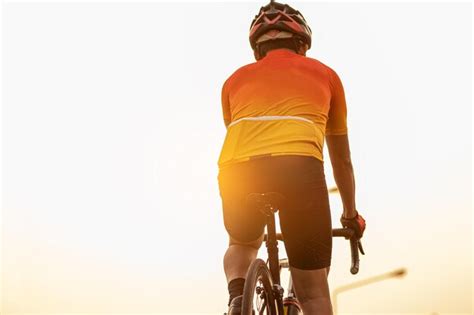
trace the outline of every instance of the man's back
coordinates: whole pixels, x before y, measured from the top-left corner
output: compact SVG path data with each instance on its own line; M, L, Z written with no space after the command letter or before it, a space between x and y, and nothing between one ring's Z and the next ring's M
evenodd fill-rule
M334 71L317 60L300 55L285 49L278 49L270 52L261 60L238 69L224 84L222 92L222 103L225 123L229 128L219 160L220 167L261 155L298 155L313 156L322 161L322 150L325 134L334 135L347 134L346 119L346 107L343 87L337 75Z

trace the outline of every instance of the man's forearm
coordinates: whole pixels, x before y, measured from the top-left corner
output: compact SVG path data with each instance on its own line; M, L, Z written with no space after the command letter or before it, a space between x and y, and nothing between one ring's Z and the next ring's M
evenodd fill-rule
M355 203L355 182L353 169L350 155L349 140L347 134L343 135L326 136L329 153L333 170L334 177L344 206L343 216L347 218L353 218L357 213Z
M351 218L356 215L355 196L355 182L353 169L352 164L350 158L342 160L337 160L332 161L333 171L334 176L343 204L344 208L343 212L343 216L347 218Z

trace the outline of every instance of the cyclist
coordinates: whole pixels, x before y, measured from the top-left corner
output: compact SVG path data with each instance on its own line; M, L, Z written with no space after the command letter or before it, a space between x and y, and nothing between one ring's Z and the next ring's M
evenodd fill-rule
M222 200L224 224L229 236L229 246L224 257L224 267L229 289L229 314L240 314L244 283L247 270L250 264L256 257L263 240L265 216L256 209L250 208L245 201L248 193L274 191L282 193L286 198L284 205L278 212L296 294L305 314L332 314L327 277L331 261L332 241L332 228L327 189L323 165L323 144L326 140L335 178L344 207L341 219L342 226L354 228L361 238L365 228L365 221L355 208L355 183L348 142L346 119L346 103L342 84L336 72L322 63L305 55L311 44L311 31L302 14L288 5L272 2L259 10L251 25L249 38L256 62L241 67L228 78L222 87L222 109L227 132L219 159L219 189Z

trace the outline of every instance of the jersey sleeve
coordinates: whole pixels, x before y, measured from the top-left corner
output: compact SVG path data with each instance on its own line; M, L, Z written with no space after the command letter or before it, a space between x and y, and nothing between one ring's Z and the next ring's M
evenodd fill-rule
M224 121L226 128L227 128L231 121L231 116L229 99L228 86L228 81L226 81L223 85L221 95L221 100L223 116Z
M330 69L330 78L331 94L330 107L328 115L328 119L326 125L326 135L343 135L347 134L347 110L344 89L341 81L337 73Z

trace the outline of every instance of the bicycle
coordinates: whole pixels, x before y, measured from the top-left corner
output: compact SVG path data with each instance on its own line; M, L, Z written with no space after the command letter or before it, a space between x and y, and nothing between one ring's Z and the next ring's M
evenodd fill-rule
M265 215L267 220L266 226L267 232L264 237L265 242L268 254L268 259L267 263L261 259L257 258L250 266L247 272L243 295L242 309L241 315L251 315L256 314L254 308L254 302L258 315L295 315L302 314L302 310L298 303L293 287L290 272L288 295L284 298L284 290L281 285L280 278L280 273L283 268L289 268L288 259L279 259L278 254L278 240L284 241L281 233L276 233L275 222L275 213L279 210L279 206L284 198L284 196L276 192L268 192L264 193L252 193L247 196L247 202L252 203ZM360 240L356 238L352 229L346 228L338 228L332 230L333 237L343 237L350 240L351 256L351 265L350 272L355 275L359 270L359 250L363 255L365 254Z

